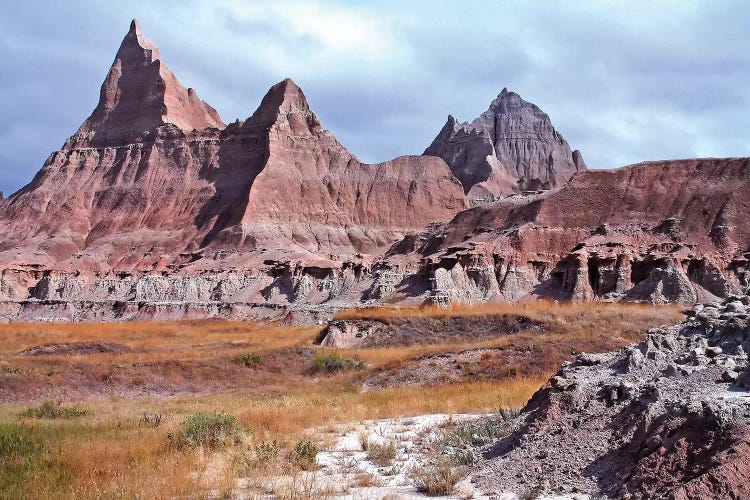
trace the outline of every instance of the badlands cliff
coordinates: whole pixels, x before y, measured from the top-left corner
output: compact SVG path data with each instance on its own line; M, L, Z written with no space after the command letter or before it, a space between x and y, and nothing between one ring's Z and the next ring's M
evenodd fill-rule
M411 231L421 230L428 223L447 219L468 206L461 186L441 159L415 155L373 165L362 163L319 123L300 88L288 79L272 87L250 118L224 126L216 111L200 100L194 90L184 88L164 64L155 45L145 37L134 20L102 87L100 101L93 113L59 151L52 154L31 183L0 204L0 262L3 268L2 291L8 318L26 312L79 319L110 315L110 309L143 312L140 302L161 303L154 308L175 308L178 316L193 308L197 315L215 314L217 305L264 303L323 302L339 291L345 281L357 280L372 258ZM24 302L20 311L18 301L39 299L58 303Z
M539 108L504 90L485 113L470 124L459 125L452 118L425 153L376 164L363 164L321 125L300 88L288 78L272 87L248 119L225 125L216 111L180 83L164 63L156 45L146 38L134 20L105 79L96 109L59 151L52 153L30 184L0 202L0 318L7 320L92 320L221 316L237 318L292 316L289 321L318 321L339 308L368 303L516 300L535 298L587 300L634 300L690 303L725 296L748 287L750 247L749 159L711 159L645 163L610 171L589 171Z
M562 300L631 300L658 303L676 302L685 304L718 299L747 289L750 284L750 218L750 158L653 161L612 170L580 172L559 190L529 195L516 195L462 212L449 222L406 239L388 250L388 262L396 262L412 276L408 288L428 290L434 300L447 302L464 301L507 300L541 297Z

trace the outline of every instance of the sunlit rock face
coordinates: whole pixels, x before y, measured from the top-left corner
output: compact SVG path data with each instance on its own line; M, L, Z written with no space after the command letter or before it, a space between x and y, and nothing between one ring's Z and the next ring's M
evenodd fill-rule
M370 261L396 241L434 221L445 221L468 205L461 186L441 159L418 156L404 157L371 166L360 161L323 128L299 87L288 79L272 87L250 118L225 126L217 112L182 85L164 63L155 44L144 36L136 20L132 22L103 84L99 102L92 114L58 152L53 152L31 183L0 203L0 265L4 271L0 291L5 299L71 300L226 301L273 303L329 300L366 277ZM209 275L219 277L202 281L192 278Z

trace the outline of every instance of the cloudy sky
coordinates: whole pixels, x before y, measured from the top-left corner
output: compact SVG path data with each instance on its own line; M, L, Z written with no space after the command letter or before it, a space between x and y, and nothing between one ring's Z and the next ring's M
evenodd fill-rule
M31 180L50 152L59 148L96 106L99 89L132 18L139 18L144 33L159 45L162 58L181 80L220 112L225 123L251 114L270 85L290 76L301 86L324 125L364 161L383 161L402 154L421 154L450 114L467 121L481 113L504 86L544 109L572 147L580 149L590 168L609 168L645 160L702 156L750 156L750 2L699 1L466 1L278 1L202 0L113 2L40 0L7 4L0 19L0 189L9 194Z

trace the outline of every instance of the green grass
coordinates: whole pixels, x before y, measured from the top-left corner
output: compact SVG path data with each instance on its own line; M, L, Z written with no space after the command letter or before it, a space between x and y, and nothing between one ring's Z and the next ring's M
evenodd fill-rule
M236 443L240 439L241 430L235 416L227 413L205 412L199 412L191 415L184 421L177 432L168 434L169 441L178 448L187 447L203 447L209 449L215 449Z
M42 428L30 425L14 423L0 423L0 498L26 498L27 486L41 476L47 481L54 484L54 478L58 478L62 475L55 468L49 457L48 448L48 437Z
M494 442L508 435L511 429L511 423L513 418L518 415L518 411L501 408L496 415L488 418L482 418L477 420L459 423L445 433L438 445L440 454L449 457L454 466L470 466L475 464L479 458L477 448Z
M323 372L332 373L348 370L360 370L366 368L366 363L362 360L358 358L343 357L338 352L320 351L313 356L312 365L312 369L313 373Z
M29 408L20 413L19 416L23 418L50 419L68 419L87 415L90 412L86 409L78 406L63 406L59 403L50 402L46 402L38 406Z

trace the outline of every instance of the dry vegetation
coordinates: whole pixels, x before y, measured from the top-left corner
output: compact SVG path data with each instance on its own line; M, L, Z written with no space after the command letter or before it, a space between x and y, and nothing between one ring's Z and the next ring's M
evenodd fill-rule
M200 491L232 489L237 477L261 478L280 472L295 477L305 466L297 455L311 452L306 442L323 447L307 430L352 421L432 413L491 411L503 407L520 407L573 350L606 350L641 338L647 327L679 320L679 309L641 306L528 304L453 308L362 310L341 312L341 317L406 314L521 314L546 324L542 332L520 333L474 343L458 341L436 345L338 351L336 356L366 362L356 369L314 371L314 360L329 352L312 344L320 328L293 328L219 321L105 324L32 324L0 326L0 489L0 498L83 498L192 496ZM462 379L430 386L407 385L362 391L362 381L379 373L383 376L423 356L479 348L515 348L532 346L534 364L527 357L511 362L532 366L522 371L495 370L490 378L467 372ZM232 415L232 439L215 451L206 446L175 446L175 439L194 427L212 429L210 415ZM51 344L62 346L37 352L33 348ZM493 364L508 364L501 354Z

